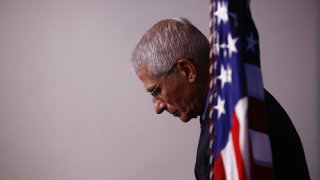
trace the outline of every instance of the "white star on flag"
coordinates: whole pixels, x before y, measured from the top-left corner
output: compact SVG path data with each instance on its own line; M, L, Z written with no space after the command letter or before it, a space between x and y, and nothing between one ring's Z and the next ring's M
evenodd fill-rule
M220 26L221 21L223 21L225 23L229 22L228 21L228 11L227 7L228 7L226 3L224 2L218 2L217 11L213 14L218 18L217 22Z
M258 42L259 41L255 40L253 35L251 31L250 36L248 36L246 37L247 41L247 46L246 51L251 50L252 50L253 53L255 53L255 46Z
M214 45L216 53L216 55L219 55L220 48L219 41L219 36L217 33L216 42Z
M232 81L232 71L229 65L228 65L226 69L225 69L223 65L221 65L220 76L219 74L218 79L222 80L221 81L222 87L223 90L225 83L231 83Z
M227 44L223 43L221 45L220 43L220 48L223 49L223 55L225 59L227 56L227 48L228 48Z
M215 108L218 112L218 120L220 118L222 114L225 114L225 110L224 106L225 104L225 100L222 100L220 96L218 96L218 100L217 105L214 106L214 110Z
M233 52L237 53L235 52L237 52L236 43L238 39L239 38L234 38L234 40L229 32L228 37L228 42L227 46L228 50L229 58L231 58Z

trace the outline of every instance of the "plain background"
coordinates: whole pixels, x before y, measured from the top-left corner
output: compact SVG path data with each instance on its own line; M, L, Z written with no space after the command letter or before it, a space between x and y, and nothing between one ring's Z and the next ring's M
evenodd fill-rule
M137 0L133 1L103 0L58 0L52 1L30 0L0 0L0 180L122 180L126 179L143 180L194 180L193 171L200 128L198 119L185 124L167 114L156 115L153 111L150 97L130 69L129 58L135 45L146 30L159 20L166 18L183 16L188 18L208 37L209 1L185 0ZM317 0L253 0L251 8L260 36L262 69L265 87L275 96L288 112L300 135L305 151L312 179L319 179L319 122L319 63L317 62L319 54L319 16Z

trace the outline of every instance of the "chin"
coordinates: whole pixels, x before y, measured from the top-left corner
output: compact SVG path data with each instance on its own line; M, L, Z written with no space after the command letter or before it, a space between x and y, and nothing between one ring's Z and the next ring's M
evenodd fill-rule
M188 117L180 117L180 120L185 123L189 122L192 118Z
M198 116L192 113L187 113L189 114L184 114L181 116L179 116L181 121L185 123L189 122L191 119L195 118L199 117Z

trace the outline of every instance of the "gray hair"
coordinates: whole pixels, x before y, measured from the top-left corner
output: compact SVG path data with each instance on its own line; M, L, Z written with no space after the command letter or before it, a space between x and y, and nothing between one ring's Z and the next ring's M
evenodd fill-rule
M143 68L147 68L148 75L152 77L158 76L166 74L179 58L183 58L192 59L192 60L196 67L209 64L209 43L207 38L186 18L174 18L160 21L151 27L143 36L133 51L131 60L133 69L136 73Z

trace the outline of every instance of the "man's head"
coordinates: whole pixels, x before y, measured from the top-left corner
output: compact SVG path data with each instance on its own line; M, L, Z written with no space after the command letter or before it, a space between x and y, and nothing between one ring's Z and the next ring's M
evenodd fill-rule
M203 111L203 102L207 92L209 79L208 69L209 65L209 44L207 38L194 26L186 18L176 18L163 20L157 23L146 32L137 45L133 52L131 61L135 72L144 85L146 89L153 97L152 101L156 112L161 113L165 110L174 115L179 117L184 123L196 117Z

